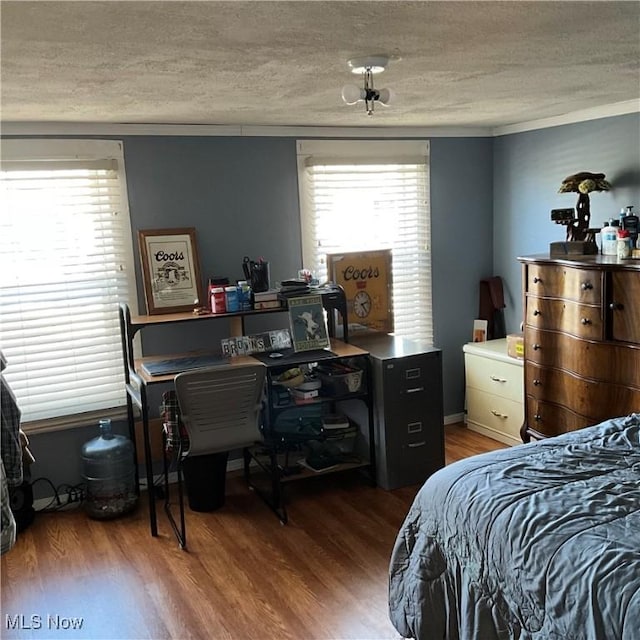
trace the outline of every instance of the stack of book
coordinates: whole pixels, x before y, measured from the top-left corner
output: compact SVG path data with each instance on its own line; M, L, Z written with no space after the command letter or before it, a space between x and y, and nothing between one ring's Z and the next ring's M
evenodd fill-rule
M289 391L293 399L296 404L302 404L314 401L319 395L319 389L307 390L303 390L295 388L291 388Z
M306 295L310 293L311 289L306 280L298 279L292 279L288 280L282 281L279 292L281 299L286 300L293 297L297 297Z
M254 292L253 296L254 300L254 309L258 310L274 308L279 308L282 306L279 297L279 291L276 289L270 289L263 292Z

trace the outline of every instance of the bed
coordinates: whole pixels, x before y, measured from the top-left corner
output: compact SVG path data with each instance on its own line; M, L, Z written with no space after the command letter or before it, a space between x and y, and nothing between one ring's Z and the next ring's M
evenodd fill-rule
M640 638L640 414L634 414L556 437L476 456L448 465L429 478L418 493L399 532L392 553L389 574L389 614L399 635L424 640L448 639L633 640Z

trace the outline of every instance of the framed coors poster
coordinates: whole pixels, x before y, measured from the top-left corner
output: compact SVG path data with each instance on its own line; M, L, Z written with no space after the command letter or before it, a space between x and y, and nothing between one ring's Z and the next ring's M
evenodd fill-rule
M147 310L149 315L190 311L202 303L202 289L199 262L194 228L139 230L138 235Z
M349 332L378 332L389 333L393 332L392 285L392 250L377 250L372 251L329 254L327 257L328 279L343 287L346 297Z

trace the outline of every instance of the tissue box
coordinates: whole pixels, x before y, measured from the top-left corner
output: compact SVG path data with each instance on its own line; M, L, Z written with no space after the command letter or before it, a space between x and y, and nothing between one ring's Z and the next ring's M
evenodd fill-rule
M507 338L507 352L509 356L515 358L520 359L524 359L524 342L522 334L508 334L506 338Z

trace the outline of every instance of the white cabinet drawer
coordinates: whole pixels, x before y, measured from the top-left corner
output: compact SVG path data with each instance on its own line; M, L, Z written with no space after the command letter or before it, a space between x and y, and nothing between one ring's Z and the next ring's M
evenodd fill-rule
M509 363L469 353L465 353L465 372L467 391L471 388L488 393L501 396L519 403L523 403L524 395L523 368L520 362Z
M520 429L522 425L524 416L523 402L519 402L476 389L468 387L466 399L467 407L467 423L469 427L507 444L521 444Z

